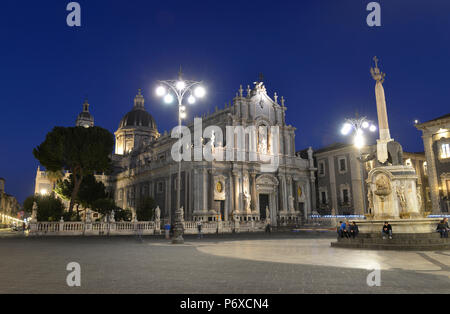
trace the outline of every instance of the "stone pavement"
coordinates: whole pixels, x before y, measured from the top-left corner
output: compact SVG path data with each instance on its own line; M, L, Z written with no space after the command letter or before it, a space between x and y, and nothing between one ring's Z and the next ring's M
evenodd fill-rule
M8 237L0 238L0 293L228 293L431 293L450 293L450 252L411 252L361 251L331 248L330 243L334 238L327 234L305 233L285 234L245 234L221 236L212 236L199 240L194 237L186 237L185 245L173 245L161 238L149 237L140 240L135 237L93 238L42 238ZM66 282L66 265L70 262L78 262L81 266L81 287L67 287ZM375 263L381 266L381 287L367 287L366 279Z

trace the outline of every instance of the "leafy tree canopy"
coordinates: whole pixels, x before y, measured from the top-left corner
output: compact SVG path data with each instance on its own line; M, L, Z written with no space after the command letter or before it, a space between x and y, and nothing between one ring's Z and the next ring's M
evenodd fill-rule
M106 198L107 195L104 184L101 182L96 180L95 176L91 174L87 174L84 178L80 186L77 198L74 201L75 204L79 204L86 208L93 208L93 205L96 200ZM66 200L70 200L74 187L74 179L72 174L69 178L62 181L59 181L54 191L62 198Z
M35 157L48 171L57 171L66 170L72 173L74 184L70 200L69 212L72 212L82 182L85 176L99 172L108 172L111 167L111 161L109 156L113 150L114 142L114 136L108 131L99 127L92 127L88 128L80 127L55 127L52 131L47 134L45 141L32 150Z

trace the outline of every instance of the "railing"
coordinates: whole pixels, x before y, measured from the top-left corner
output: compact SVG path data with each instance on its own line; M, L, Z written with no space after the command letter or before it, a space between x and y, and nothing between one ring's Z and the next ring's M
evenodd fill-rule
M83 235L87 236L92 235L147 235L160 234L163 229L153 221L133 222L67 222L61 221L59 222L43 222L31 223L31 235L66 235L70 236ZM213 221L209 222L202 222L202 234L231 233L234 231L243 232L259 232L264 231L265 223L262 221L248 221L244 222L224 221ZM184 234L198 234L198 222L194 221L184 221Z

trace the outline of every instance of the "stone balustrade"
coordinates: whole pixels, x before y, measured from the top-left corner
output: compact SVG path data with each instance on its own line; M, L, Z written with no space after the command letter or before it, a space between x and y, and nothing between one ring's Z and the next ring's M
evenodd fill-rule
M62 221L58 222L35 222L30 224L30 235L41 236L75 236L124 235L148 235L161 234L162 229L159 222L150 221L130 222L67 222ZM237 222L231 221L220 221L216 222L202 222L202 234L218 234L237 232L263 232L265 227L264 222L258 221ZM184 234L198 234L198 226L196 221L183 221L184 230Z

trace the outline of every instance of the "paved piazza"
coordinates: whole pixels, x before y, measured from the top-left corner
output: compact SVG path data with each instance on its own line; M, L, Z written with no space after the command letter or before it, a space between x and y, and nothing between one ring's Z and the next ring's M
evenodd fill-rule
M329 243L334 239L328 234L317 235L307 234L273 234L269 236L264 234L213 236L200 240L187 236L185 245L174 245L160 238L148 237L140 240L135 237L97 238L35 238L15 237L7 233L0 233L0 293L238 293L450 293L450 251L440 252L412 252L366 251L331 248ZM69 288L66 284L66 265L70 262L78 262L81 266L81 287ZM365 280L376 264L381 266L381 287L368 287Z

